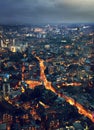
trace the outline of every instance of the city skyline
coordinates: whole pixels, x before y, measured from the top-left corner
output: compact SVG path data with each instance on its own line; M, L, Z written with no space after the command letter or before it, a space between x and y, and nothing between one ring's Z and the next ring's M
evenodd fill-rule
M86 23L93 23L94 21L94 10L93 5L94 7L94 1L92 0L78 0L80 1L72 0L52 0L45 1L41 0L8 0L6 1L0 0L0 24L37 24L54 23L81 23L85 22Z

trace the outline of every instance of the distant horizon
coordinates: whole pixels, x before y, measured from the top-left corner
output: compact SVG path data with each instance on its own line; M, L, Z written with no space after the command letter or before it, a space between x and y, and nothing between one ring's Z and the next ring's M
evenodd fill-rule
M63 22L65 23L61 22L63 23L36 23L38 24L30 23L25 23L21 24L23 23L17 23L19 24L15 23L7 24L2 23L4 24L0 23L0 26L40 26L51 25L55 25L53 26L58 25L74 25L72 24L76 25L80 25L82 24L89 25L94 25L94 22L65 22L67 23Z

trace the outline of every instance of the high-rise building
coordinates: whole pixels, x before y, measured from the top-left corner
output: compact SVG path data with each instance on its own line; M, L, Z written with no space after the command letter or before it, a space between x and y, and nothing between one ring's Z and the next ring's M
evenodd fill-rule
M10 95L10 85L9 78L9 74L5 74L3 78L3 94L4 98Z

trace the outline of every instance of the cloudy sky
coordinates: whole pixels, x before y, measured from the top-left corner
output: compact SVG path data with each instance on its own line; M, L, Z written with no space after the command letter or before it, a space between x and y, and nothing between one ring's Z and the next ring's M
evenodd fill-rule
M0 24L22 24L27 23L31 24L44 23L64 23L81 22L94 22L94 0L0 0Z

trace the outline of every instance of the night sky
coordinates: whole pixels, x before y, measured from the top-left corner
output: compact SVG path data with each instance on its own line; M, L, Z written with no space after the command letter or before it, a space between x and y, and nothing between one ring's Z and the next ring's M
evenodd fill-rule
M31 24L54 23L80 23L86 22L84 23L93 23L94 21L94 0L0 0L0 24Z

